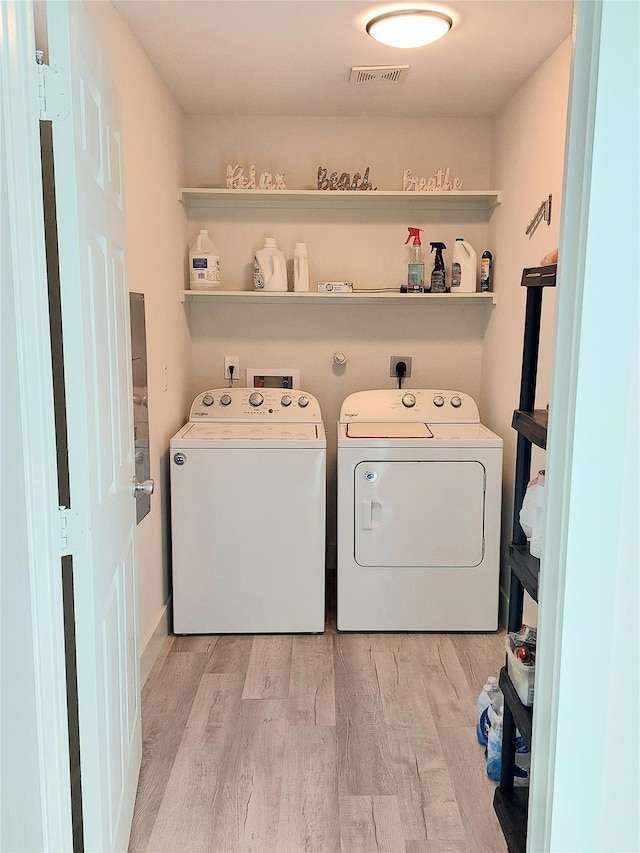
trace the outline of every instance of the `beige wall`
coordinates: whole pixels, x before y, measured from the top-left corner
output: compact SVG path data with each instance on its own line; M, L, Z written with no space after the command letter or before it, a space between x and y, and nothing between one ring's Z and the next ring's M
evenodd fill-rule
M239 355L243 385L245 367L287 366L301 369L301 386L319 398L327 433L329 485L328 509L330 561L335 539L334 525L336 424L342 399L356 390L395 387L388 370L390 355L411 355L413 372L405 387L451 387L479 397L483 337L492 307L484 303L420 303L401 305L339 303L290 305L204 305L198 302L185 309L190 312L193 353L190 394L223 384L224 354ZM256 170L284 170L288 188L313 188L319 164L338 171L363 172L366 165L377 188L401 190L404 167L420 176L433 174L438 167L450 167L468 189L489 187L490 123L486 120L432 120L215 117L185 116L185 172L189 186L224 186L226 164L256 165ZM409 251L405 244L408 225L424 228L426 273L430 275L429 241L440 240L446 243L445 261L449 270L454 237L463 235L481 254L486 244L489 214L473 212L407 214L403 211L218 210L189 211L189 241L194 239L200 226L208 228L221 254L224 289L252 289L251 258L266 236L274 236L290 261L296 241L307 242L312 287L318 279L353 280L357 288L399 287L405 281ZM345 351L349 361L344 369L336 368L331 357L337 349Z
M145 293L149 391L148 396L150 431L151 475L156 485L151 512L137 527L137 557L139 586L139 646L143 679L163 636L153 636L158 626L162 627L169 590L168 505L168 445L171 435L182 425L190 391L190 342L187 322L179 301L183 270L182 244L185 225L184 213L177 199L177 188L183 183L182 166L181 111L163 84L135 38L109 2L89 2L87 7L101 41L109 69L121 97L123 136L122 146L127 232L127 269L129 290ZM163 391L163 368L168 367L168 391Z
M516 434L510 427L513 410L518 406L526 291L520 284L523 267L539 265L545 255L558 247L571 43L568 38L514 96L496 118L493 134L491 183L503 191L503 203L492 217L489 229L489 245L494 254L495 273L494 284L498 305L489 322L483 348L480 407L484 422L505 438L504 466L503 537L510 540L513 514L513 486ZM543 299L543 316L536 406L543 409L549 401L551 373L555 295L554 290L546 290ZM531 238L525 235L525 230L540 204L550 193L553 197L551 225L542 222ZM532 458L532 471L545 466L545 454L538 450ZM532 608L527 609L528 619L536 618Z

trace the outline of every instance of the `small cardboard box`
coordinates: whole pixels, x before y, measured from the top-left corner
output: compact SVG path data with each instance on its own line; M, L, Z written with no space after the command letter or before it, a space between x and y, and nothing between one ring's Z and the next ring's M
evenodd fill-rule
M512 649L509 635L505 639L505 643L507 654L507 661L508 673L511 680L522 703L526 706L532 706L534 697L535 665L528 666L521 662Z

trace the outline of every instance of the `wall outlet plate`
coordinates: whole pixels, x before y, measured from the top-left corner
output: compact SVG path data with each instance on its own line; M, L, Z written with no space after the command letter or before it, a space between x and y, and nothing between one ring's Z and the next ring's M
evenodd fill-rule
M408 356L390 356L390 378L397 378L396 365L400 362L404 362L406 366L406 370L403 378L407 378L411 377L412 357Z

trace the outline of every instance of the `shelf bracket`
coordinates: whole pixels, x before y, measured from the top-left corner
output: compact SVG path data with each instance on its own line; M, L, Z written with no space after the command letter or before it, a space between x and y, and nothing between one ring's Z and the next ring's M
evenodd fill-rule
M536 230L538 226L543 219L549 226L551 222L552 196L550 193L547 199L542 202L536 213L526 229L525 234L531 238Z

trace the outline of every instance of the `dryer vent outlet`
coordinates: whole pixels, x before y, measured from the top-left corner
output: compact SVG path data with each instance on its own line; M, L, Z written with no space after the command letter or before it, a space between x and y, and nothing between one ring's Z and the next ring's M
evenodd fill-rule
M403 378L411 378L412 357L408 356L390 356L390 378L397 378L397 366L399 362L403 362L406 368Z

